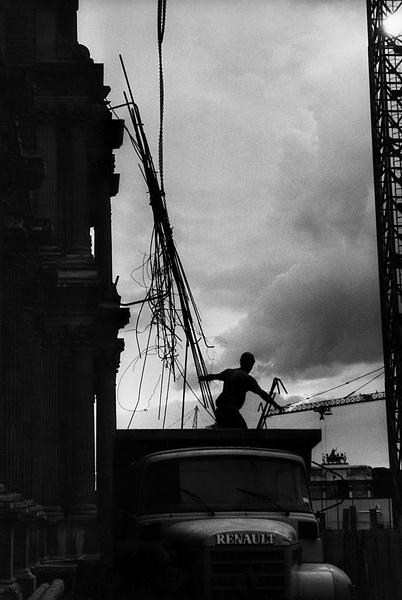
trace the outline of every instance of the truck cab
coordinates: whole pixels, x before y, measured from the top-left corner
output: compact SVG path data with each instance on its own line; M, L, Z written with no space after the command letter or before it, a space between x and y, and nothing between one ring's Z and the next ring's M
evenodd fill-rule
M132 495L123 518L120 522L119 543L116 548L117 563L124 570L137 594L146 598L190 598L196 600L237 600L244 598L271 600L340 600L352 597L352 587L349 578L338 568L324 563L317 519L312 511L305 463L302 457L289 451L245 446L207 446L170 449L147 454L133 464L130 471Z

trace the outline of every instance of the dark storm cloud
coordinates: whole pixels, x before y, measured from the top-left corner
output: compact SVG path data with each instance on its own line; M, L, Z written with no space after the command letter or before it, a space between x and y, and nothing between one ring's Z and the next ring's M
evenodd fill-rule
M345 252L342 258L339 252L335 258L328 253L316 258L313 264L297 264L285 274L280 276L257 297L246 318L241 321L237 327L226 335L228 347L237 346L253 350L267 374L295 378L305 377L310 379L322 377L337 368L356 363L372 363L381 360L381 345L377 282L377 274L368 270L364 256Z

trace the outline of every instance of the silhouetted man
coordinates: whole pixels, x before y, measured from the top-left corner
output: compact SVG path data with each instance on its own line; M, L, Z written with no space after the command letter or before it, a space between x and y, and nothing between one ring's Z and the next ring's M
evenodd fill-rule
M218 380L223 381L223 389L216 401L216 419L218 428L234 428L247 429L247 424L239 411L244 404L247 392L253 392L282 412L282 408L262 389L254 378L249 374L253 367L255 362L254 356L249 352L244 352L240 359L240 367L233 369L227 369L217 374L211 374L200 377L200 381L209 381Z

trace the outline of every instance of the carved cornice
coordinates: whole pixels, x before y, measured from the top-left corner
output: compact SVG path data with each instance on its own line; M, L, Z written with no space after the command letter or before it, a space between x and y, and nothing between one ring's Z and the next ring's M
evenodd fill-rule
M92 324L85 325L81 323L76 325L47 322L42 321L39 326L36 323L36 334L43 347L59 349L65 352L70 352L78 347L90 349L95 349L95 338L96 332Z
M130 317L130 312L128 308L117 306L119 305L112 305L100 304L95 318L99 327L102 326L103 331L110 331L117 334L118 331L128 324Z
M116 373L120 366L120 362L121 354L124 349L124 340L120 338L116 338L108 342L104 342L98 343L96 350L96 361L95 363L98 374L107 373L111 372Z
M103 84L103 65L92 63L47 63L34 66L32 72L32 77L35 83L35 102L40 103L53 98L62 98L66 100L77 98L83 98L91 100L93 102L104 102L104 99L109 91Z
M105 134L104 137L104 142L107 147L115 149L120 148L123 143L124 131L124 127L125 125L124 120L118 119L112 119L104 121L103 126Z
M76 62L74 61L82 62L93 63L93 59L91 59L89 49L85 46L74 41L73 42L69 41L71 40L60 38L60 36L57 42L56 47L57 58L62 62L66 61L70 62L71 61Z
M40 342L43 349L47 349L56 352L61 352L66 362L71 366L74 355L79 351L86 350L94 353L95 363L95 368L99 374L112 372L116 373L120 365L121 354L124 349L124 340L116 337L108 340L99 336L99 331L92 325L79 325L75 327L53 323L42 323L40 330L36 330L37 338Z

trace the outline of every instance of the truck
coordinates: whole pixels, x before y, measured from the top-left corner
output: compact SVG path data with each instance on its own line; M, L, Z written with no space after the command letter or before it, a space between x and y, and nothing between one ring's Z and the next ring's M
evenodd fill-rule
M318 520L312 511L309 490L309 469L312 448L320 441L320 430L183 430L144 430L118 431L116 435L114 475L114 558L116 569L125 585L125 597L149 600L243 600L346 600L353 597L353 586L348 576L336 566L324 563Z

